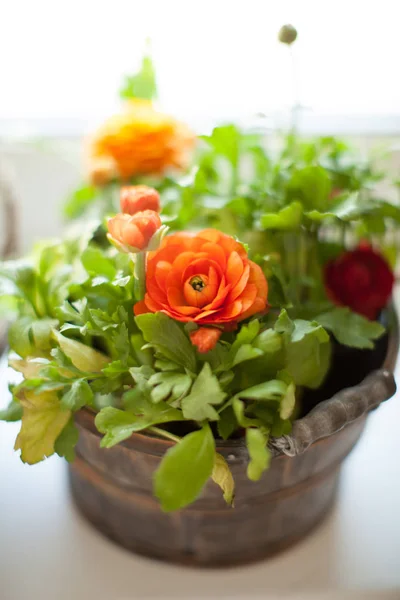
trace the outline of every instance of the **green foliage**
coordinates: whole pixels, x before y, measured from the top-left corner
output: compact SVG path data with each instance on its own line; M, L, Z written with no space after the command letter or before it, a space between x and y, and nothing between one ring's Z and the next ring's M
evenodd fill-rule
M228 465L226 461L222 455L216 452L214 465L211 476L214 482L220 487L223 492L224 499L228 505L233 505L234 495L234 490L235 486L233 477Z
M136 98L148 100L152 100L156 98L157 94L157 89L155 72L153 63L151 58L149 55L145 55L142 60L142 63L139 71L134 75L130 76L126 76L120 91L120 98L125 99Z
M268 468L271 458L271 454L267 447L267 438L261 430L257 428L248 428L246 431L246 442L250 460L247 469L247 475L250 480L255 481L259 480L263 472Z
M363 349L373 348L373 340L378 339L386 330L380 323L371 321L358 314L351 312L349 308L339 307L316 317L316 321L323 327L332 332L335 337L340 343L351 347Z
M166 452L154 476L154 491L156 496L160 501L163 511L171 511L185 507L197 498L208 479L212 475L215 463L215 442L209 425L204 425L201 429L187 435L178 443Z
M194 420L200 422L204 420L219 420L219 415L213 406L221 404L227 394L222 391L217 378L212 372L209 363L205 363L200 373L197 377L193 384L190 394L183 399L181 403L183 414L186 419Z
M178 323L169 318L168 316L162 313L148 314L141 314L136 318L136 322L139 328L142 332L143 336L149 347L153 348L163 357L187 369L192 372L196 372L196 360L194 348Z

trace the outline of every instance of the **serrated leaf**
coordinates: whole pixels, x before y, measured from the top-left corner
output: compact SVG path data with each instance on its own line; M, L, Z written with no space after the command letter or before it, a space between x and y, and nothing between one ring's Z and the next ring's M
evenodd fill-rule
M216 376L212 372L209 363L205 363L200 373L194 381L190 394L182 400L181 405L184 417L187 419L198 421L209 420L218 420L219 416L214 406L222 403L227 394L222 390Z
M160 313L149 313L136 316L135 320L144 337L145 341L154 348L166 358L182 366L192 372L196 372L196 357L194 349L189 339L179 325L165 314Z
M213 471L215 460L215 442L209 425L205 425L201 430L188 434L178 443L167 451L154 475L154 494L160 500L162 509L166 511L177 510L186 506L196 500Z
M35 358L30 360L24 359L9 359L9 366L18 372L22 373L25 379L38 378L39 374L43 367L49 364L49 360L42 358Z
M153 402L157 402L168 399L173 400L178 400L186 395L191 387L192 381L191 377L187 374L172 372L156 372L149 380L149 386L155 386L151 392L151 397Z
M223 492L224 499L228 505L233 505L234 495L235 486L233 477L228 465L224 457L220 454L216 452L214 465L211 476L214 482L220 487Z
M254 481L258 481L263 473L269 466L272 457L271 453L267 447L267 438L259 428L248 428L246 431L246 442L250 460L247 469L247 475L250 480Z
M88 383L83 379L79 379L73 382L69 390L63 395L61 399L61 403L63 407L69 410L76 411L86 405L91 405L93 400L93 393Z
M347 346L363 349L371 349L374 347L373 340L378 339L386 330L379 322L371 321L360 315L352 312L348 307L339 307L318 316L315 320L321 325L332 332L336 339L341 343Z
M15 444L15 450L21 449L21 461L31 464L34 464L53 454L55 450L54 445L56 440L70 418L70 411L63 409L58 398L57 394L53 391L44 392L40 394L36 394L32 391L25 390L20 400L23 410L21 429L17 437Z

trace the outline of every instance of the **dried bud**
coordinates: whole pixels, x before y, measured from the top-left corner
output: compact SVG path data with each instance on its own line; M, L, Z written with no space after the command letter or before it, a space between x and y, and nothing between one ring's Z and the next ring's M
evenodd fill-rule
M285 44L290 45L296 40L297 36L297 31L292 25L288 24L283 26L282 26L279 32L278 37L279 41Z

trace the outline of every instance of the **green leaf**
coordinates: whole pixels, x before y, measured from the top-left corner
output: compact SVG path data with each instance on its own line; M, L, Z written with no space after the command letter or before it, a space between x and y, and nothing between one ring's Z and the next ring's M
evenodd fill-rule
M88 246L84 251L81 257L82 263L89 275L96 276L102 275L110 280L115 278L117 270L112 261L106 257L99 247L92 246Z
M276 331L272 329L268 329L260 333L254 341L254 347L260 349L264 353L269 354L273 354L279 352L282 348L283 344L282 340L282 336Z
M217 423L217 427L218 433L223 440L227 440L238 427L238 423L235 416L232 406L229 406L219 413L220 418Z
M62 350L76 368L83 372L91 373L96 372L100 372L110 361L110 359L104 355L90 347L82 343L64 336L55 330L53 330L53 335Z
M295 319L294 324L295 328L291 335L291 342L299 342L305 337L310 335L314 336L322 343L329 341L329 336L320 324L319 322L313 321L312 322L300 319Z
M76 411L86 405L91 405L93 401L93 393L88 383L83 379L79 379L73 382L69 390L63 395L61 399L61 403L63 407L69 410Z
M205 140L216 153L227 158L233 166L237 165L239 154L239 147L241 135L236 126L232 124L219 126L214 128L210 136L201 136L201 139Z
M56 439L54 447L55 451L60 457L64 457L68 462L72 462L75 458L75 453L74 449L78 441L79 437L79 433L77 428L72 417L71 417L60 434Z
M287 393L287 385L285 382L278 379L274 379L254 386L240 392L236 395L242 399L265 400L273 400L280 401L283 396Z
M34 464L53 454L56 440L64 428L70 417L70 411L63 409L56 393L52 391L37 394L33 391L24 390L24 394L20 401L23 407L23 411L21 428L15 443L15 450L21 449L21 461L31 464Z
M18 318L14 323L11 324L8 333L8 339L10 348L23 358L26 358L35 354L35 350L31 336L31 330L33 319L27 316Z
M240 427L245 427L243 428L252 427L262 426L264 425L263 421L257 418L250 418L245 415L245 409L246 407L244 402L240 400L236 395L232 401L232 406L236 420Z
M288 186L289 197L301 200L306 208L311 209L324 210L328 205L331 188L331 184L329 176L326 170L320 166L308 166L294 172Z
M282 309L275 324L274 329L279 333L285 333L292 334L295 328L295 326L293 322L288 315L286 310Z
M51 347L51 338L52 330L57 326L58 322L57 320L45 318L32 322L31 330L31 334L33 339L34 346L40 350L49 350Z
M347 307L339 307L320 315L315 319L318 323L333 333L335 337L340 343L351 347L363 349L372 349L374 345L372 340L379 338L386 330L380 323L369 320L358 314L354 313Z
M282 397L280 407L280 416L282 420L288 419L292 414L294 410L296 401L295 392L296 388L293 382L288 385L285 395Z
M129 403L129 398L123 401L134 406L135 414L128 412L109 406L103 409L96 415L95 424L98 430L105 435L101 441L101 447L111 447L130 437L134 432L143 430L153 425L183 420L182 412L162 402L155 405L150 402L144 397L136 393L135 389L124 396L134 395L135 403Z
M286 346L286 361L285 368L288 372L296 385L300 385L312 388L317 388L322 382L329 368L331 352L331 344L329 338L326 333L322 328L314 327L298 341L294 342L288 342Z
M235 366L243 362L256 358L263 355L263 351L261 349L253 347L251 344L243 344L238 350L233 360L232 366Z
M248 428L246 431L246 442L250 460L247 469L247 475L250 480L254 481L258 481L263 473L269 466L272 457L271 453L267 447L267 438L259 428Z
M266 213L261 216L261 228L268 230L272 229L279 230L289 230L298 228L302 220L303 214L303 207L301 203L297 201L295 201L276 213Z
M205 425L201 430L186 435L181 441L166 452L154 476L154 494L160 500L163 511L173 511L184 507L196 500L213 471L215 462L215 442L209 425Z
M196 372L196 357L194 349L189 339L185 334L181 327L173 320L163 313L149 313L140 315L135 318L137 325L142 332L145 341L165 357L170 360L194 373Z
M123 85L120 91L120 97L123 99L138 98L140 99L151 100L157 97L157 88L155 71L151 57L149 55L145 55L142 60L142 63L139 71L134 75L125 77Z
M216 452L214 465L211 476L214 482L220 487L223 492L224 499L228 505L233 505L234 493L235 486L233 477L228 465L224 457L220 454Z
M13 398L6 408L0 410L0 420L8 422L13 422L18 421L22 418L22 414L23 410L21 404Z
M74 219L82 215L86 211L88 207L96 201L97 197L97 189L93 186L89 186L85 185L80 188L74 191L69 198L65 204L64 209L64 215L70 219Z
M190 394L182 400L181 405L184 417L187 419L198 421L209 420L219 420L219 415L213 406L221 404L227 394L222 390L216 376L212 372L209 363L205 363L200 373L193 384Z
M152 400L156 403L163 400L179 400L187 394L192 384L192 380L190 376L186 374L173 372L156 372L149 380L149 385L154 387L151 393Z

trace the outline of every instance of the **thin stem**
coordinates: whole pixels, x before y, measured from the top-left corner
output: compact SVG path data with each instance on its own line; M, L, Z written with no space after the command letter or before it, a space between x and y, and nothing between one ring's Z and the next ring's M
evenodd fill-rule
M180 438L169 432L160 428L153 426L147 428L147 430L161 437L164 437L178 443L182 440Z
M292 45L290 45L289 50L291 62L292 77L293 93L292 121L292 133L296 132L298 125L297 119L300 106L299 87L297 73L296 63L295 56Z

